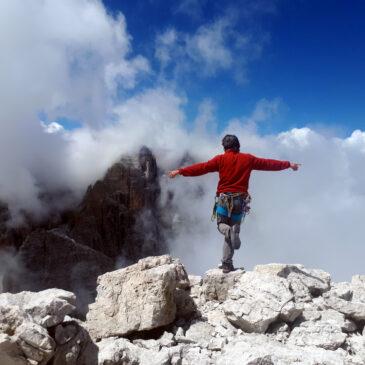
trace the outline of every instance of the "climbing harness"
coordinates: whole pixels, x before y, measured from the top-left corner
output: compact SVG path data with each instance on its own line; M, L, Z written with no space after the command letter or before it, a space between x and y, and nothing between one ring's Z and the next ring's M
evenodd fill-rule
M217 218L217 214L230 218L234 221L240 221L249 213L250 209L251 196L247 193L248 194L238 193L221 193L215 197L215 202L211 219L212 221ZM240 213L233 213L234 205L234 199L238 197L242 197L243 199L242 209Z

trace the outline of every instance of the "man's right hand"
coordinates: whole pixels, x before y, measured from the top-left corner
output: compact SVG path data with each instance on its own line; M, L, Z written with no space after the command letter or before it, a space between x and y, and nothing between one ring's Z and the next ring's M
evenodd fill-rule
M290 167L293 171L297 171L301 165L302 164L294 163L290 163Z
M174 171L170 171L168 174L168 176L171 178L175 178L178 174L179 176L179 170L172 170Z

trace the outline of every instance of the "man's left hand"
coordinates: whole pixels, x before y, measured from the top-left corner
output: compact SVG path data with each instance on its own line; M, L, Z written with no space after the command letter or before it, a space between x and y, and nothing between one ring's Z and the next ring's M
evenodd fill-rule
M293 171L297 171L301 165L302 164L294 163L290 163L290 167Z

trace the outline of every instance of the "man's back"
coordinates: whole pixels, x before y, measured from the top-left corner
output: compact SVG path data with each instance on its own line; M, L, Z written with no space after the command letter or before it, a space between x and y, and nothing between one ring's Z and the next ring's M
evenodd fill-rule
M248 191L250 175L252 170L261 170L276 171L285 169L291 166L289 161L281 161L269 159L258 158L250 154L242 153L228 149L222 154L216 156L212 159L206 162L196 164L183 168L179 169L179 173L184 176L197 176L212 172L219 172L219 181L217 189L217 193L232 192L238 192L245 193Z
M230 150L220 156L219 161L219 181L217 191L217 193L230 192L240 192L244 193L248 191L249 180L252 169L253 156L249 154L236 152Z

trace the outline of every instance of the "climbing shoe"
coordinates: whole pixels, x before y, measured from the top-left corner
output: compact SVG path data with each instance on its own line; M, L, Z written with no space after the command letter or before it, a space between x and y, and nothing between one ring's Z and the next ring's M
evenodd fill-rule
M223 273L228 273L235 270L235 269L232 263L226 263L224 261L220 267L222 269Z

